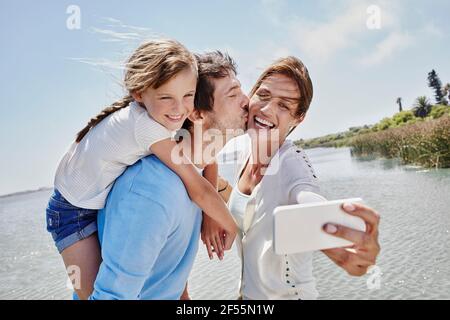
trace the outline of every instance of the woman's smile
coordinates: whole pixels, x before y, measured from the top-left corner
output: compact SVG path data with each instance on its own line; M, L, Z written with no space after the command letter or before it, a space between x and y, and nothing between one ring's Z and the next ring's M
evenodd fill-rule
M254 119L255 127L262 129L273 129L275 126L275 124L268 120L258 116L255 116Z

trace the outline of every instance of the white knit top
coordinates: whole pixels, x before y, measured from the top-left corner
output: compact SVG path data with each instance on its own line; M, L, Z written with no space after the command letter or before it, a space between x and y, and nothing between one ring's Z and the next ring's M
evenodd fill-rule
M240 289L243 299L257 300L276 299L315 299L318 295L313 274L312 252L284 255L277 255L274 250L273 241L274 216L273 211L278 206L298 203L300 194L304 192L312 192L316 194L320 192L316 175L304 151L294 145L292 141L286 140L272 159L265 175L245 201L237 193L239 177L249 158L251 147L250 138L246 136L244 141L245 147L238 160L241 166L235 178L233 192L230 198L228 205L239 226L240 231L236 240L238 252L242 265L242 271Z
M62 158L57 169L54 184L56 189L73 205L81 208L96 209L103 208L107 196L116 178L120 176L126 168L151 153L150 146L156 142L171 137L173 133L150 117L146 109L133 101L130 105L111 114L91 129L79 143L73 142L69 149Z

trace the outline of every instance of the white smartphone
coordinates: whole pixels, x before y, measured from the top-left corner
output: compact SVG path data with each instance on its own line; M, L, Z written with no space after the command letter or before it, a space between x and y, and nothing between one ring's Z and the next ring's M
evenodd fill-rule
M341 209L342 203L363 203L362 198L354 198L329 201L324 201L322 196L312 197L316 194L308 193L309 203L306 203L294 205L280 206L274 209L274 249L276 254L289 254L320 250L349 246L353 243L345 239L339 238L329 234L323 230L323 225L330 223L341 225L364 232L366 229L365 221L359 217L350 215Z

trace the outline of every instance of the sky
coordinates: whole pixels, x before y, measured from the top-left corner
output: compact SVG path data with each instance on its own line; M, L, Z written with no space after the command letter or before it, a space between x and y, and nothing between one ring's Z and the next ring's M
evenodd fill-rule
M176 38L195 53L218 49L228 52L237 62L239 79L247 93L265 67L277 58L292 55L299 57L308 67L314 86L314 98L305 120L292 135L293 139L314 137L346 130L350 127L374 123L397 112L396 98L402 96L404 109L410 108L418 96L425 95L433 101L433 92L427 86L427 73L434 68L444 83L450 82L450 26L448 19L450 4L449 0L409 0L385 1L343 0L291 1L286 0L172 1L119 1L115 0L79 1L42 1L2 0L0 4L0 106L1 110L0 125L0 195L52 185L57 164L78 131L100 110L123 95L121 64L142 40L158 37Z

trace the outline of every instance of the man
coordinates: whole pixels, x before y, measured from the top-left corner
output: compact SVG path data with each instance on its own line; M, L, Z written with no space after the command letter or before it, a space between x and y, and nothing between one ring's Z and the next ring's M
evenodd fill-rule
M90 299L179 299L183 292L197 252L202 218L201 211L190 199L180 178L154 156L147 156L128 168L116 181L108 197L105 208L99 212L98 220L99 240L101 244L103 261L99 270ZM218 152L232 136L226 134L229 129L245 129L248 103L248 98L242 91L238 80L234 63L230 57L219 52L214 52L199 56L199 84L197 88L196 109L184 127L190 132L190 139L183 139L180 145L192 162L202 168L207 164L201 157L194 160L197 150L203 151L212 139ZM202 135L203 145L195 145L199 140L198 134ZM201 130L194 130L194 123L201 125Z

